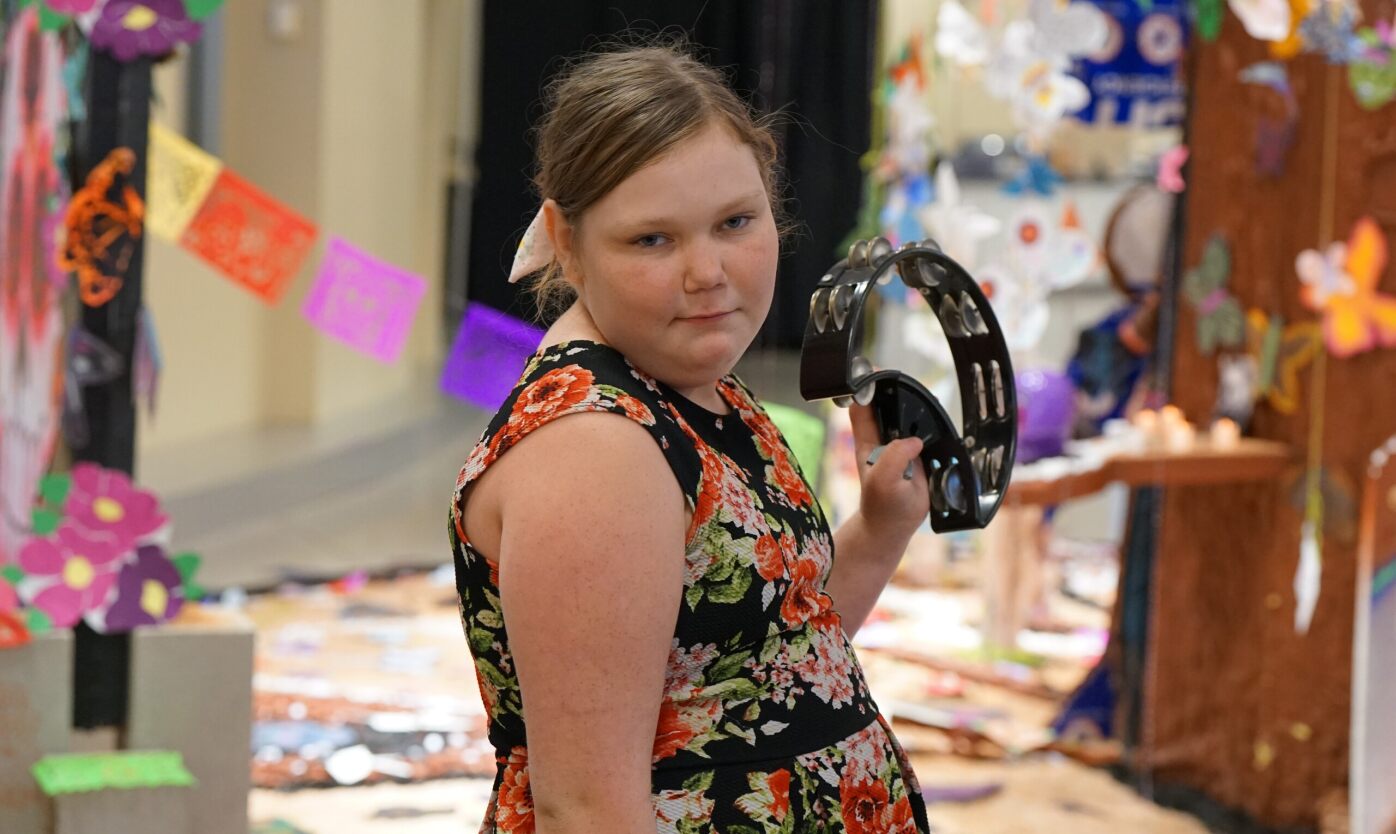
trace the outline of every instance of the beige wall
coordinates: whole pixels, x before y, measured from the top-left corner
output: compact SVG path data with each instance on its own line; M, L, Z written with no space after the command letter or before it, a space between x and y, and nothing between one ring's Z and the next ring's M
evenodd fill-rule
M460 61L476 59L462 54L462 28L473 23L477 0L294 0L289 5L300 10L300 28L292 37L278 37L269 30L268 0L240 0L225 5L220 157L233 170L317 223L321 236L308 262L278 307L271 308L175 246L153 238L147 244L146 300L158 324L166 361L158 415L143 422L138 440L144 452L275 424L317 425L391 402L438 371L443 336L440 326L445 190L451 131L456 128ZM399 363L388 367L318 334L298 312L327 238L338 233L373 255L427 277L429 288ZM185 68L179 58L158 69L156 117L178 129L185 125L182 108Z

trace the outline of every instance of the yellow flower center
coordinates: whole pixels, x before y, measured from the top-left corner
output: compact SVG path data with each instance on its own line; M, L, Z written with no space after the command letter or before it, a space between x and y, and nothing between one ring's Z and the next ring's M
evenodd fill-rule
M158 20L158 14L147 7L142 5L135 5L122 17L122 27L132 31L143 31L154 25Z
M159 619L164 617L168 603L168 592L165 586L157 580L147 579L143 584L140 604L142 609L153 618Z
M92 582L95 576L95 572L90 561L82 556L76 555L69 558L64 567L63 576L65 584L76 590L85 590Z
M121 521L126 514L123 505L114 499L103 496L96 499L93 503L93 511L97 518L106 523L115 523Z

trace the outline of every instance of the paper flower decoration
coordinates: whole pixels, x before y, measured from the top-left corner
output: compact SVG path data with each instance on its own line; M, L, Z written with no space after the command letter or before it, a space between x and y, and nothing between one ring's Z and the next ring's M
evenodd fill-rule
M1365 216L1356 225L1347 243L1333 242L1324 251L1306 250L1296 258L1296 270L1303 285L1301 296L1306 306L1323 314L1323 335L1329 352L1340 358L1349 357L1378 347L1396 347L1396 298L1377 291L1377 285L1386 267L1388 254L1385 236L1375 220Z
M1186 145L1178 145L1165 152L1161 155L1156 181L1157 187L1162 191L1175 194L1184 191L1186 187L1182 172L1183 167L1188 159L1189 151Z
M29 631L25 623L20 617L13 613L0 612L0 650L20 646L29 642L31 638Z
M1323 54L1332 64L1347 64L1359 57L1363 51L1363 43L1354 31L1360 11L1342 0L1326 0L1300 22L1299 34L1305 52Z
M1256 39L1267 41L1284 41L1290 34L1292 22L1291 8L1288 0L1228 0L1228 5L1241 21L1247 32Z
M1231 270L1231 256L1228 242L1220 235L1214 235L1205 247L1201 263L1184 275L1183 293L1197 312L1197 340L1199 351L1205 355L1212 355L1218 348L1239 346L1243 342L1245 334L1244 316L1238 300L1227 289Z
M937 14L937 25L934 43L937 54L961 67L978 66L984 64L989 58L991 47L989 36L981 21L971 14L956 0L943 0Z
M92 46L110 52L118 61L131 61L140 56L160 56L170 53L178 44L195 42L202 35L202 24L189 19L182 0L107 0L91 27L90 38Z
M1256 365L1257 397L1262 397L1277 411L1284 414L1293 414L1298 408L1300 400L1299 372L1316 357L1322 345L1319 327L1310 321L1286 325L1282 318L1268 315L1257 308L1248 311L1247 320L1249 352Z
M14 587L6 577L0 575L0 614L12 612L18 609L20 602Z
M96 538L104 539L120 550L127 550L138 542L161 534L168 525L168 518L163 512L157 499L152 493L136 488L125 474L88 463L79 463L72 469L72 487L64 505L64 512L72 524Z
M961 202L961 190L953 165L947 161L939 164L936 169L934 201L921 210L919 219L944 252L972 273L977 263L980 244L998 233L1001 225L996 218Z
M184 603L183 579L179 571L159 546L150 545L139 548L134 559L123 567L117 579L116 597L105 613L104 622L88 621L94 628L104 633L124 632L138 627L166 622L176 616Z
M1376 26L1362 29L1357 35L1363 46L1362 50L1349 66L1349 83L1360 104L1367 109L1376 109L1396 98L1396 35L1391 24L1381 20Z
M58 529L52 537L35 538L28 541L19 551L19 565L27 574L21 582L20 592L27 604L43 611L57 628L65 628L76 624L86 613L104 605L116 579L115 570L124 551L108 539L93 535L69 523Z

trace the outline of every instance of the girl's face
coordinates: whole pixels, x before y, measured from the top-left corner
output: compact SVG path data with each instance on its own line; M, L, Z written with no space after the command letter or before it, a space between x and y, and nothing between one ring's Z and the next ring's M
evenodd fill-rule
M778 255L778 236L759 166L753 152L720 123L713 123L630 176L585 211L581 224L570 228L555 211L552 229L557 253L586 313L604 340L631 359L638 367L686 394L710 399L714 381L729 372L755 337L771 306Z

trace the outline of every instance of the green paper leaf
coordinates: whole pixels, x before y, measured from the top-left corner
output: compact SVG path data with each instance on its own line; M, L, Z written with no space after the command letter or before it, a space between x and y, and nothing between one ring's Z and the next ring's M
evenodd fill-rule
M13 585L18 585L26 573L16 565L11 564L0 569L0 576L7 580Z
M1349 65L1349 82L1355 96L1362 107L1369 110L1375 110L1396 99L1396 58L1392 58L1385 64L1363 61L1355 62Z
M62 754L46 756L30 769L44 794L53 796L109 789L132 789L176 786L187 787L195 785L196 781L186 768L179 753L170 751L122 751L111 753Z
M32 636L36 636L47 633L53 630L52 621L48 614L37 608L24 608L26 627Z
M186 581L183 586L183 594L186 601L197 601L203 598L206 592L202 586L192 581Z
M219 9L222 5L224 0L184 0L184 4L187 15L194 20L202 20L209 16Z
M39 7L39 27L41 31L48 32L56 32L61 30L71 21L70 17L56 12L41 4Z
M187 552L174 556L171 560L185 584L190 584L201 563L201 558L197 553Z
M40 483L40 494L46 503L52 506L62 506L71 491L72 481L71 475L65 474L52 474L44 477Z
M1221 0L1195 0L1194 8L1196 28L1203 39L1207 41L1214 41L1219 37L1225 7Z
M32 523L33 533L37 535L49 535L56 530L61 520L61 516L56 512L45 509L34 509L32 515Z

